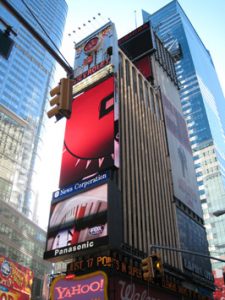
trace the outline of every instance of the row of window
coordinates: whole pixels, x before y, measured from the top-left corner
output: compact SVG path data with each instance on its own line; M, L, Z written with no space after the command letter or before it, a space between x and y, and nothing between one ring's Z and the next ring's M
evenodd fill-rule
M171 55L167 49L164 46L160 39L155 35L156 46L157 50L155 53L155 57L157 61L158 60L160 64L164 69L167 73L173 82L177 85L178 85L177 77L176 75L175 68L172 56Z
M158 119L163 119L161 107L160 97L158 91L155 91L153 87L150 84L136 68L133 64L120 53L120 66L119 71L120 77L124 78L126 81L126 86L128 87L132 86L133 88L134 93L138 95L138 99L139 99L145 103L146 107L149 107L152 112L156 115Z

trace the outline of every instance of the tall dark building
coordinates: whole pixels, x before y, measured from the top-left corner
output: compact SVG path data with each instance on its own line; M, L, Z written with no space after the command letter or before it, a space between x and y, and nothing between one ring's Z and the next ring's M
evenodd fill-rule
M188 139L187 130L180 103L178 86L173 59L160 40L153 32L150 23L146 23L119 40L118 48L114 25L110 22L76 45L75 71L73 91L72 114L66 125L59 185L60 189L53 193L47 237L45 259L55 262L62 261L68 264L67 274L56 275L50 287L50 297L59 297L60 293L67 293L71 296L86 293L91 297L100 297L103 293L108 300L153 298L162 299L210 299L214 287L209 259L193 256L194 251L208 254L208 248L197 187L191 149ZM150 256L149 271L147 275L141 266L142 260ZM180 248L190 250L190 254L174 252ZM65 280L72 277L70 282Z
M210 53L206 48L177 0L172 2L152 14L143 11L144 21L151 20L153 26L165 46L173 55L177 55L177 61L175 65L177 77L180 83L180 96L183 113L187 124L188 132L194 159L196 173L198 184L200 198L204 215L203 215L209 246L209 250L212 256L224 257L225 237L225 215L216 218L213 213L218 210L224 210L225 206L225 133L224 97ZM216 277L222 278L223 264L212 260L213 271Z

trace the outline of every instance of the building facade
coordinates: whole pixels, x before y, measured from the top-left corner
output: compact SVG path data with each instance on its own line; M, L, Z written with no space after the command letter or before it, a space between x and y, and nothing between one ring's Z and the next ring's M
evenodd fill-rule
M185 248L191 251L201 249L205 254L208 248L205 229L203 225L201 206L199 200L191 149L189 144L185 121L182 114L177 81L172 57L157 37L153 34L149 21L117 41L114 25L110 22L76 45L75 74L73 89L72 114L66 125L60 177L58 190L53 193L44 259L54 262L63 262L67 264L67 272L53 276L50 287L50 300L62 296L87 295L91 298L101 298L100 293L104 293L106 299L147 299L153 297L160 299L211 299L213 284L210 261L195 258L191 255L177 253L170 248ZM146 282L141 260L151 255L156 251L162 267L157 274L155 264L148 268L150 274ZM151 244L158 248L152 251Z
M175 55L176 62L175 66L177 75L180 85L180 96L183 113L185 117L188 130L189 139L191 144L195 166L200 198L204 214L203 216L211 255L223 258L224 254L225 240L225 216L215 217L212 213L220 209L224 209L225 193L225 183L224 179L225 161L225 145L224 130L225 126L224 117L224 98L210 54L206 48L179 4L178 1L172 1L167 5L151 15L143 11L144 21L151 20L153 26L163 43L171 53ZM213 269L221 268L221 264L212 260Z
M34 277L32 287L32 299L39 299L42 295L42 291L44 275L52 273L52 266L50 263L46 263L43 259L43 250L45 246L46 232L35 224L35 223L29 220L21 213L14 209L7 203L1 201L0 216L1 220L0 239L1 243L0 248L0 253L4 256L21 265L28 268L33 271Z
M0 243L1 247L1 254L31 269L34 273L34 293L31 299L40 296L42 285L41 281L45 273L51 271L51 266L42 260L42 253L44 246L45 232L29 220L37 221L36 211L38 198L37 172L40 161L40 154L44 124L45 107L50 84L51 84L55 67L54 59L35 39L11 14L1 2L0 7L0 18L13 28L17 35L10 37L15 41L8 59L0 55L0 135L1 139L0 150L0 179L1 231ZM38 23L40 23L58 48L61 42L67 11L67 5L64 0L52 1L32 1L10 1L10 3L51 46L56 49ZM5 26L1 23L1 32L5 31Z
M12 15L1 5L1 13L0 17L13 27L17 34L12 51L8 59L0 57L0 68L1 76L0 91L1 95L0 102L1 106L11 111L27 123L24 127L23 137L21 141L21 147L20 155L16 162L17 165L11 175L11 178L6 180L1 177L1 182L4 192L4 201L11 203L11 204L30 218L33 218L36 193L34 183L36 168L42 132L42 127L45 105L54 69L54 61L52 57ZM64 0L55 2L42 2L30 1L27 4L38 20L44 28L56 45L60 47L67 10L67 6ZM24 4L21 4L16 1L10 2L18 11L55 50L54 46ZM4 32L4 27L2 24L1 28Z

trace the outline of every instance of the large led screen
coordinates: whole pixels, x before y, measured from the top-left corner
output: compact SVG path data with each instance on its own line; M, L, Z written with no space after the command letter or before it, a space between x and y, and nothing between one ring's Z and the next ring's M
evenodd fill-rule
M118 131L117 121L115 121L114 110L114 77L109 77L109 78L74 98L72 105L72 113L71 118L67 120L65 132L63 153L62 158L59 187L62 188L68 185L110 168L114 166L114 159L116 154L114 150L114 141L118 143L117 139L118 137Z
M51 205L46 247L45 258L52 258L84 250L91 248L95 248L96 246L105 242L108 234L107 212L108 208L108 187L106 183L102 185L94 188L82 193L76 195L68 199L55 203Z

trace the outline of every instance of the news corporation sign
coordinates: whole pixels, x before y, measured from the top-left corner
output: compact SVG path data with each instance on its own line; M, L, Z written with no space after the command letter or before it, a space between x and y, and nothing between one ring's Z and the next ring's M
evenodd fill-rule
M103 173L97 174L97 175L91 178L85 179L68 186L62 189L58 190L53 193L52 200L52 204L56 203L72 196L85 190L89 188L93 188L106 182L109 178L109 172L105 172Z

